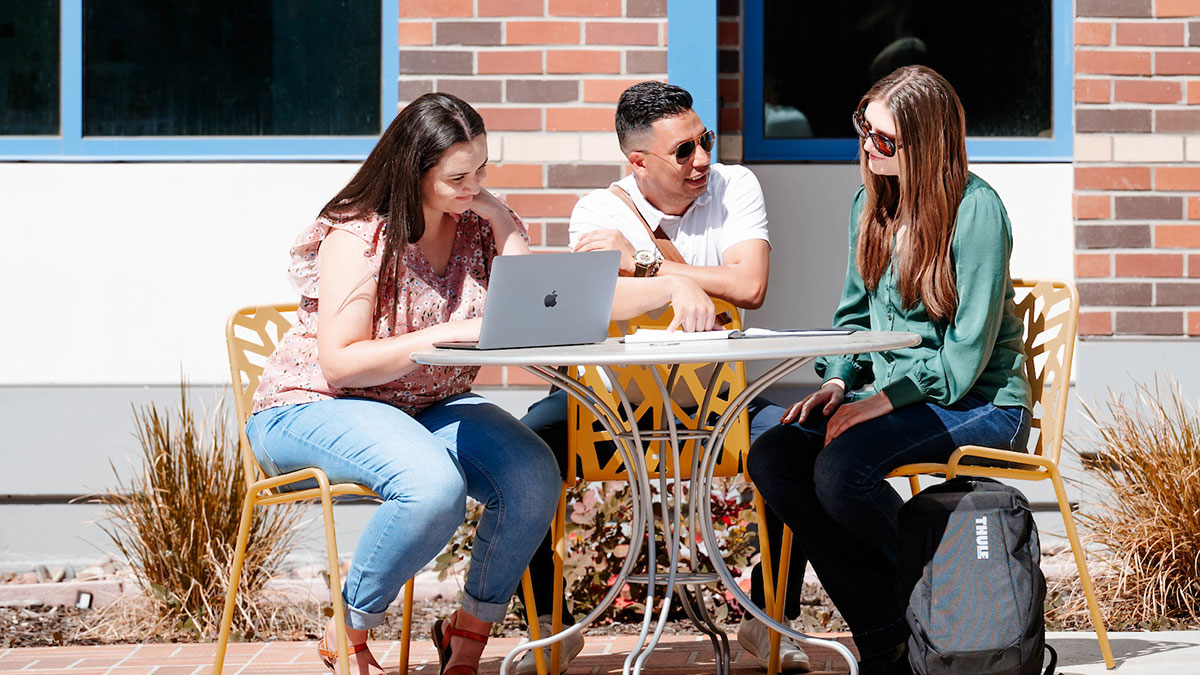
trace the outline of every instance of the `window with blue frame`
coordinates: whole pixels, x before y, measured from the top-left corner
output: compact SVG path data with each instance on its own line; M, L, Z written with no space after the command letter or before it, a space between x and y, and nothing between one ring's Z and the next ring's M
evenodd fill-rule
M25 0L0 5L0 159L231 159L262 158L358 159L365 156L395 112L398 53L394 32L382 28L396 25L396 0L213 0L197 3L182 0Z
M748 0L745 7L744 152L746 160L854 160L859 148L849 119L862 94L878 79L903 65L922 64L938 70L956 87L967 114L968 154L973 161L1070 161L1071 150L1070 0L1034 0L1006 3L965 3L960 0L861 0L851 3Z

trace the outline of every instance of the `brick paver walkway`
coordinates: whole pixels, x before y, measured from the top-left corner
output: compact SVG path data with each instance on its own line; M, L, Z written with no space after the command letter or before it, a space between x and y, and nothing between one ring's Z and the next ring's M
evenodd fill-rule
M214 649L212 644L148 644L144 645L81 646L0 650L0 673L62 673L70 675L199 675L209 673ZM225 671L228 675L313 674L328 673L316 659L314 642L234 643L228 648ZM707 638L685 635L664 635L644 671L653 675L688 675L714 672L713 654ZM584 650L567 671L568 675L607 675L621 672L624 659L634 644L637 636L590 636ZM413 641L410 672L422 675L437 674L438 662L432 645L427 639ZM519 638L494 638L486 649L480 675L493 675L499 672L500 661L517 642ZM832 650L808 649L815 673L846 673L848 667ZM743 652L731 636L734 675L749 675L762 673L753 657ZM400 653L400 642L372 643L372 649L389 672L395 673ZM838 639L849 645L849 637L841 634Z

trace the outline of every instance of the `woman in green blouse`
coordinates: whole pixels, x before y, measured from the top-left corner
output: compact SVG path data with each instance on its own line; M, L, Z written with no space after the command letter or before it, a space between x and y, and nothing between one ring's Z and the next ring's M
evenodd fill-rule
M773 512L794 530L793 560L808 560L853 632L864 675L908 672L905 651L908 630L893 583L899 538L896 518L903 499L884 481L890 470L908 463L946 461L957 446L971 444L1023 451L1029 436L1031 397L1023 369L1022 325L1015 312L1009 265L1012 244L1010 223L1000 198L988 184L967 171L963 108L952 86L936 72L921 66L907 66L878 81L862 99L852 118L862 146L860 161L864 185L856 192L850 213L848 270L834 326L869 330L910 331L922 336L919 345L891 352L821 359L816 366L823 387L790 407L777 426L761 436L750 450L748 472Z

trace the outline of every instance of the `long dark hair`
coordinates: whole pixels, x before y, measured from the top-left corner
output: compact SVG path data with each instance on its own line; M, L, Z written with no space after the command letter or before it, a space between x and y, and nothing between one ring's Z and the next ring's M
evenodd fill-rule
M868 199L860 218L856 262L867 289L873 292L894 255L901 297L905 307L913 307L919 298L932 320L952 322L958 303L951 248L958 208L968 179L964 110L954 89L941 75L924 66L904 66L875 83L859 102L860 109L874 100L884 105L895 118L899 142L905 149L899 163L899 176L883 176L872 173L860 146L860 165ZM892 251L896 223L907 224L903 245Z
M321 216L340 221L378 217L386 221L383 227L384 245L379 273L373 324L386 315L388 327L395 327L398 297L392 290L402 275L407 245L420 241L426 227L421 198L421 180L424 174L436 165L448 148L458 143L468 142L485 132L483 119L471 105L452 95L441 93L427 93L408 104L393 120L351 181L322 208Z

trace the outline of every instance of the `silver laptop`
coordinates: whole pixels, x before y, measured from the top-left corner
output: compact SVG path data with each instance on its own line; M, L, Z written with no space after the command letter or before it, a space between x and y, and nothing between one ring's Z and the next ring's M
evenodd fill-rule
M477 342L436 342L435 347L465 349L496 349L597 343L606 340L621 256L618 251L497 256L493 260L480 336Z

